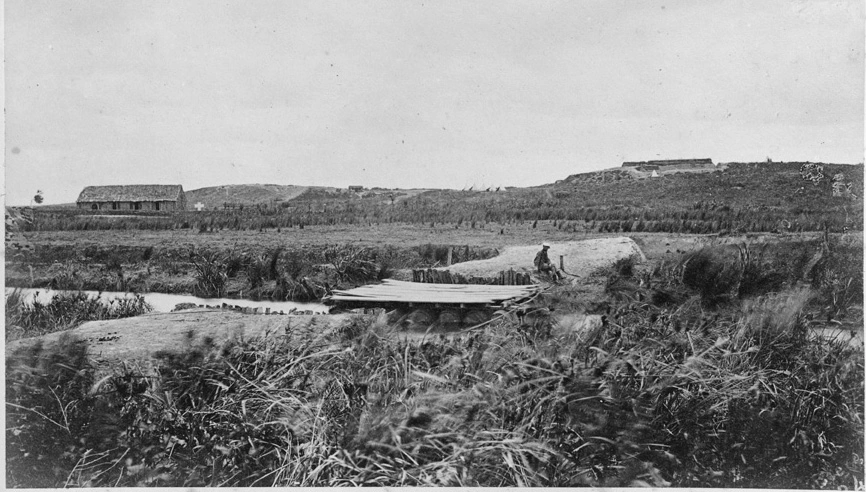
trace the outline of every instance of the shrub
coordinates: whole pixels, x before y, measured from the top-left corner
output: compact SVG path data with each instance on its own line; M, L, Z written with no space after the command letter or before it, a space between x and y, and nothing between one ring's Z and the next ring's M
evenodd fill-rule
M827 244L827 249L823 256L815 265L811 273L811 284L818 294L817 299L826 315L831 318L844 317L851 307L862 303L863 295L863 246L843 245L835 241Z
M203 297L220 297L224 295L228 269L225 258L217 252L208 250L198 251L191 249L189 253L189 257L194 267L196 282L194 289L194 294Z
M369 248L360 248L349 246L332 246L325 249L323 254L325 261L333 266L340 281L359 282L365 282L377 279L379 269L374 260L374 254Z
M423 259L433 264L440 263L438 264L443 264L447 261L448 251L450 247L444 245L424 244L426 245L419 246L415 248Z
M263 255L254 256L248 260L246 271L249 284L251 289L261 288L264 282L269 276L269 271L270 261L267 255L261 254Z
M737 294L740 298L772 292L776 292L782 289L785 283L791 279L786 273L786 269L765 259L764 255L767 250L766 244L755 253L746 243L738 247L740 266L742 271L737 289Z
M310 275L313 270L313 262L314 260L308 252L300 250L289 250L281 257L283 258L282 267L285 274L289 277L295 279Z
M234 251L229 251L226 255L225 263L226 267L226 274L227 278L234 278L244 267L248 260L244 255Z
M618 275L622 277L631 278L634 274L634 267L636 262L636 258L632 256L622 258L618 259L612 266L613 271Z
M684 257L682 264L682 283L698 292L703 300L711 304L715 304L736 290L740 280L742 272L735 259L726 258L721 250L705 248Z

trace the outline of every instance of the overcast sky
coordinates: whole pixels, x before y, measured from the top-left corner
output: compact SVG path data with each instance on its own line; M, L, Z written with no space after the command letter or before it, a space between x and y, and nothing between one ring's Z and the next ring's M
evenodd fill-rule
M38 188L44 191L48 203L73 202L84 185L178 183L186 189L232 183L268 183L305 185L462 188L468 185L526 186L552 182L571 174L618 166L625 160L708 157L715 161L798 160L862 163L864 151L864 10L862 1L631 1L309 1L5 0L6 199L8 204L27 204Z

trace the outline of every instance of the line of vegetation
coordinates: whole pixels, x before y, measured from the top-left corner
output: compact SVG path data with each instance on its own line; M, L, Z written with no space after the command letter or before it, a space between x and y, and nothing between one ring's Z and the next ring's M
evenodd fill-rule
M223 212L179 213L157 221L137 218L109 220L91 217L90 212L66 211L39 211L34 224L28 230L48 231L127 230L196 230L201 233L213 233L223 231L279 231L308 226L335 225L360 225L390 223L429 224L452 228L530 227L534 221L554 221L559 229L577 233L600 232L641 232L706 233L789 232L819 231L829 227L832 231L862 230L862 208L843 199L838 200L837 207L830 210L798 210L763 208L728 208L724 205L714 210L670 208L656 205L630 206L580 203L574 205L571 200L542 198L499 205L479 204L470 207L456 206L443 207L442 203L449 199L429 197L403 203L413 207L402 210L388 209L360 215L338 209L315 214L292 215L288 212L272 216L256 213ZM700 202L693 207L703 207Z

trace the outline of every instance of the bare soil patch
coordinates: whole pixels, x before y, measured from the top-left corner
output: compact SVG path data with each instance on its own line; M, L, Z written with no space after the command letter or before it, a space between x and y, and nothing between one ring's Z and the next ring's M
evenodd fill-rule
M18 349L42 341L46 346L56 343L63 333L69 333L87 342L89 354L96 362L103 362L148 358L158 351L180 351L209 337L217 343L234 338L249 338L275 336L285 336L287 332L312 331L322 333L336 329L364 316L356 314L314 315L247 315L229 311L197 309L170 313L157 313L122 319L87 322L74 329L50 334L40 337L17 340L6 345L7 358Z
M550 242L551 247L548 253L552 262L559 266L559 257L563 256L564 268L567 273L581 277L585 277L595 270L609 265L622 258L634 256L645 262L646 258L636 243L629 237L611 237L584 240L580 241ZM496 275L499 271L511 269L523 272L533 272L535 268L533 261L536 254L541 248L540 244L525 246L507 246L495 258L460 263L447 268L451 271L468 276L487 277Z

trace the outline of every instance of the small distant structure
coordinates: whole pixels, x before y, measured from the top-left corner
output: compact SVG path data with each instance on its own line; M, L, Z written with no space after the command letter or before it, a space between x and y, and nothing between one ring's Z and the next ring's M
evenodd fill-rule
M832 195L835 197L858 198L854 191L853 184L851 181L845 182L845 175L842 173L836 173L832 179Z
M89 210L136 210L159 211L177 211L186 209L185 195L181 185L112 185L108 186L88 186L83 189L76 202L78 209Z
M689 159L667 160L635 161L629 161L623 162L622 167L627 168L634 168L639 171L658 171L679 170L690 169L713 168L716 166L709 157L701 159Z
M653 178L657 178L660 177L657 170L653 170L651 176L649 177Z
M204 203L198 202L194 205L195 210L199 212L201 212L205 207Z
M356 185L351 185L353 186L348 186L348 190L352 192L360 192L364 191L364 186Z

